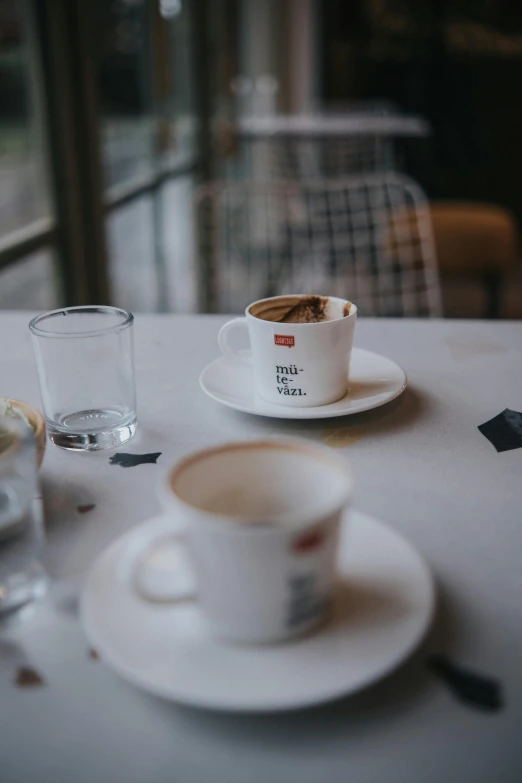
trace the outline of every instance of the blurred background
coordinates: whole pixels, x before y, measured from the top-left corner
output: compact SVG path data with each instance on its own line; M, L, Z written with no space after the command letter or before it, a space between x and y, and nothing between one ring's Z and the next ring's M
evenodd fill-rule
M140 312L237 312L254 299L284 291L339 293L362 303L367 314L522 318L519 224L522 219L522 7L517 0L115 0L0 0L0 309L48 309L66 304L111 303Z

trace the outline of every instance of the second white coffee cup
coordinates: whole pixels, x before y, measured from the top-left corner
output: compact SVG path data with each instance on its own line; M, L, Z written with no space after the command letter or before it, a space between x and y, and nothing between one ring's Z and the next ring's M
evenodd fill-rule
M232 641L247 643L264 643L284 640L301 633L317 624L324 616L330 601L335 571L340 519L351 500L353 484L351 473L343 459L316 445L294 440L231 443L195 453L178 464L169 473L161 491L162 499L173 515L163 537L141 541L128 569L133 587L145 601L196 601L216 634ZM176 573L164 575L163 582L154 578L154 562L161 559L161 548L173 546L179 550L183 569L192 572L192 586L180 587Z

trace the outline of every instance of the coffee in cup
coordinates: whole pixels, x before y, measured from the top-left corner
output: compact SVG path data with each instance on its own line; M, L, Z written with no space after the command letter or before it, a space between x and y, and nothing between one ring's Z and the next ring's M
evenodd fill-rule
M313 323L321 323L325 321L331 321L350 316L351 303L345 300L316 295L305 295L303 296L283 296L262 300L249 308L252 315L262 320L280 323L294 323L298 324Z

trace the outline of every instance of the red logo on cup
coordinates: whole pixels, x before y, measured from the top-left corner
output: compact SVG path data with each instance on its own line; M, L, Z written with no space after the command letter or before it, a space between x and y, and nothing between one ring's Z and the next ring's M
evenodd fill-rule
M275 334L274 337L274 341L276 345L284 346L289 347L293 347L295 344L295 340L294 336L283 335L279 335Z
M297 554L308 554L319 548L323 543L326 537L324 531L320 530L316 530L308 532L297 538L292 543L292 549Z

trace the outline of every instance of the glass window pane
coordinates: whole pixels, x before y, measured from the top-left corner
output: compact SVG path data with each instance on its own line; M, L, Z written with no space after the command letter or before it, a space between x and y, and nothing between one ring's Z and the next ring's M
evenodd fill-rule
M113 211L107 218L107 233L110 256L110 280L114 304L138 312L149 312L159 309L159 287L155 245L154 216L154 204L152 196L143 196Z
M115 303L141 312L159 310L193 311L196 305L196 271L192 247L192 178L177 172L195 163L196 151L194 84L190 6L188 0L97 0L103 27L104 49L100 87L103 118L102 129L106 188L112 203L124 194L127 199L143 184L150 189L123 205L112 208L107 218L107 231L110 251L109 274ZM164 176L166 171L174 175L165 182Z
M0 249L16 250L18 243L47 230L51 226L52 210L46 173L41 73L31 10L33 4L19 0L0 0ZM0 309L45 309L59 306L53 255L48 247L0 268Z
M0 236L4 236L50 214L50 205L43 164L43 147L42 114L38 76L39 71L35 56L26 5L18 0L1 0L0 5Z
M106 186L109 188L149 174L153 166L154 124L152 109L150 46L148 39L150 28L149 20L150 12L149 3L145 0L98 0L102 49L100 72L100 101L102 117L102 143Z
M182 0L98 0L103 43L100 77L102 124L101 132L106 184L108 189L149 176L162 167L185 167L194 161L195 147L194 86L191 47L191 21L188 4Z
M187 0L159 0L160 17L156 25L157 52L162 54L156 57L156 79L160 118L158 141L163 165L170 167L186 166L194 162L196 151L195 89L192 54L192 36L191 19Z
M180 176L170 180L158 190L156 196L143 196L113 211L107 219L108 239L111 260L110 275L115 304L139 312L165 310L175 312L196 312L198 303L197 274L193 213L194 179L189 176Z
M60 307L55 284L52 251L46 248L0 270L0 310L13 310L17 309L38 310L46 310Z
M168 311L184 313L197 312L198 306L198 276L194 221L194 178L187 176L173 179L166 183L162 191L162 202L164 221L162 236L164 256L166 301L164 305Z

